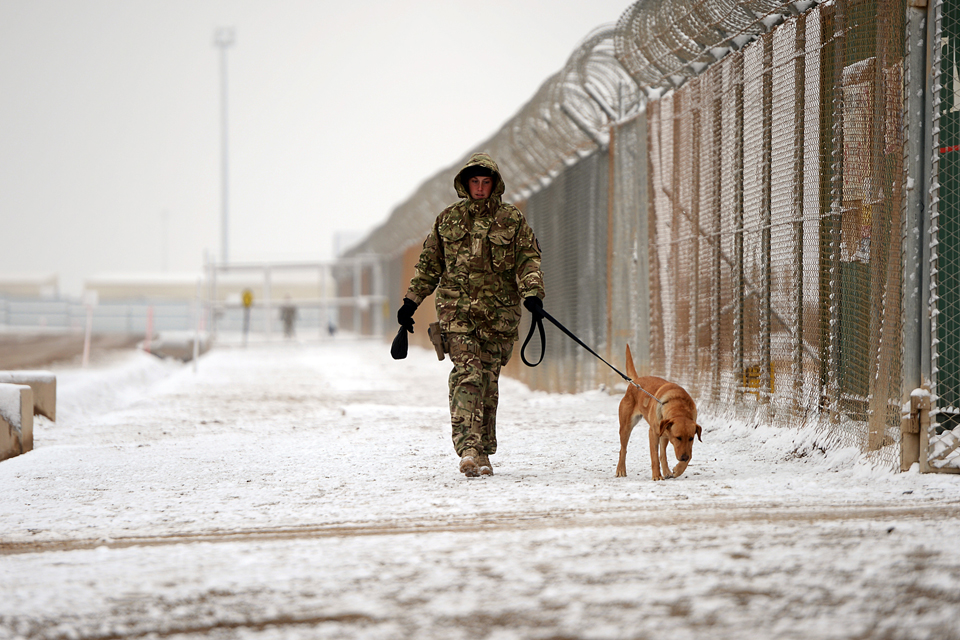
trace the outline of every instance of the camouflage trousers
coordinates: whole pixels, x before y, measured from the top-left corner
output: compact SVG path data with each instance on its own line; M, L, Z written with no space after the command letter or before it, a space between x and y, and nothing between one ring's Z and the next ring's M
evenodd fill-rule
M449 377L449 398L453 443L458 457L467 449L475 449L478 453L493 454L497 451L496 426L496 415L499 397L498 382L501 367L509 361L514 341L503 342L482 340L474 334L447 333L451 360L454 365Z

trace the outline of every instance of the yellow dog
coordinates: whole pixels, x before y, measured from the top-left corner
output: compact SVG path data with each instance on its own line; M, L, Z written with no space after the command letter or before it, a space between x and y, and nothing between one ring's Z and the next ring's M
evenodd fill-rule
M619 432L621 445L616 477L626 477L626 457L627 445L634 427L642 417L648 422L652 477L655 481L679 477L685 470L692 457L694 437L701 440L702 427L696 423L697 409L692 397L680 386L655 376L638 377L628 344L626 350L627 373L639 388L630 383L619 406ZM672 443L677 463L673 471L669 467L666 454L668 442Z

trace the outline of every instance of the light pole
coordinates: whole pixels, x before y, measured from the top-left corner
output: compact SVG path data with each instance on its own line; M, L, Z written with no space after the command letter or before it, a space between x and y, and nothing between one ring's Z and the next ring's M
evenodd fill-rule
M160 215L161 217L161 264L163 273L168 271L168 228L169 210L163 210Z
M215 30L214 43L220 50L221 100L221 259L224 264L229 263L228 228L228 198L229 194L228 179L228 131L227 108L227 48L233 45L235 41L235 33L233 27L222 27Z

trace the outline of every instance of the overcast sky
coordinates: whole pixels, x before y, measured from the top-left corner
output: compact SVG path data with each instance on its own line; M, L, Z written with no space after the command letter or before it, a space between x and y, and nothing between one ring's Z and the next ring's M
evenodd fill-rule
M230 229L229 252L232 261L331 259L336 231L367 232L382 221L424 181L493 133L531 98L542 82L561 68L578 43L597 26L616 21L631 2L627 0L558 1L554 0L311 0L0 0L0 275L57 273L64 293L79 293L83 278L101 273L198 271L207 252L220 256L220 66L212 35L218 26L235 27L236 43L228 52L229 102Z

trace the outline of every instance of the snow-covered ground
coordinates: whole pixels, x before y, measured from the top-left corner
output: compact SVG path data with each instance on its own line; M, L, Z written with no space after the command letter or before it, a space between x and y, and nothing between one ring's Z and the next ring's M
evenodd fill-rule
M0 463L0 638L491 638L731 638L960 638L960 477L875 470L853 450L821 450L811 430L797 431L700 414L705 433L683 478L652 482L643 427L635 433L628 459L628 478L616 478L618 396L598 391L569 396L534 392L514 380L502 380L495 476L468 480L458 473L448 427L446 377L450 366L428 351L413 348L407 361L392 361L384 343L343 339L309 346L284 343L215 349L201 358L198 368L131 352L87 370L58 370L58 422L36 419L35 451Z

